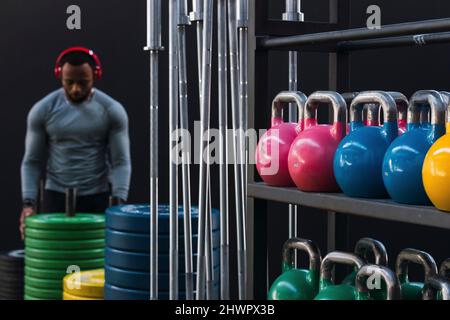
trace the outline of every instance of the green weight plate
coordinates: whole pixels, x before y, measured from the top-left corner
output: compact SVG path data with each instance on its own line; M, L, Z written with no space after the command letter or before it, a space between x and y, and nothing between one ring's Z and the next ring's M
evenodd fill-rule
M95 214L83 213L77 214L73 217L68 217L61 213L51 213L47 214L40 214L26 218L25 223L26 227L49 230L77 230L100 229L105 227L105 219L104 215L99 214Z
M28 295L24 295L24 300L43 300L39 298L38 298Z
M47 279L62 280L67 274L67 270L63 269L57 270L46 269L42 269L34 268L26 266L25 269L25 276L38 278L43 279Z
M25 238L25 246L38 249L46 249L65 250L76 249L80 250L85 249L101 249L105 247L105 239L76 240L63 240L59 241L55 240L43 240L39 239Z
M77 266L83 270L89 270L101 265L101 267L104 263L104 258L98 259L76 260L77 259L61 260L49 260L26 257L25 260L25 265L30 267L42 269L65 269L72 265Z
M37 239L52 240L81 240L96 239L100 239L105 237L105 229L80 230L50 230L30 228L25 228L25 236L29 238Z
M61 290L49 289L42 289L33 287L26 285L25 286L25 294L26 296L30 296L42 299L53 300L62 300L62 288Z
M28 257L53 260L58 259L98 259L104 257L104 248L97 249L79 250L54 250L38 249L27 247L25 250L26 256Z
M26 276L25 279L25 285L30 287L46 289L62 290L63 286L63 284L62 280L44 279Z

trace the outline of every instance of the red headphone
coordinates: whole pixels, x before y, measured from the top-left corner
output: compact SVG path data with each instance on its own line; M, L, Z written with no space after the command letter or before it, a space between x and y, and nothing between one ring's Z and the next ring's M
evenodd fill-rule
M56 78L60 78L62 72L62 68L61 61L63 57L70 53L75 52L80 52L88 54L94 60L95 64L94 71L94 75L95 79L100 80L102 76L102 69L100 60L96 54L91 50L84 47L78 47L72 47L67 49L62 52L61 52L56 61L56 65L55 66L54 71Z

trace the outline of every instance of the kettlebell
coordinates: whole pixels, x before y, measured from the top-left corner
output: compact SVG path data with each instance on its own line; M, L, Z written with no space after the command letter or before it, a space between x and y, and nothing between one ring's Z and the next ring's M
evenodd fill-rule
M450 258L448 258L440 265L439 275L450 281Z
M294 238L285 242L283 248L282 261L282 273L274 282L270 289L268 296L268 300L311 300L317 295L319 286L319 273L321 261L321 256L320 251L316 244L309 240L296 238ZM295 269L295 250L299 250L307 252L309 256L309 270L303 269Z
M449 97L450 93L445 92L441 92L442 96L446 102L447 110L446 134L444 135L435 142L428 151L425 158L422 169L422 175L424 188L428 197L435 207L443 211L450 212L450 198L448 192L450 188L450 108Z
M450 300L450 282L443 277L435 275L437 276L430 276L426 281L424 286L423 295L423 300Z
M422 300L424 284L431 276L435 276L437 273L437 267L433 257L424 251L409 248L401 251L398 256L396 262L396 273L401 284L402 298L404 300ZM408 278L408 268L410 263L420 264L424 270L424 283L420 282L410 282Z
M366 237L360 239L356 244L354 250L354 254L361 258L367 263L368 261L369 253L372 253L375 259L375 265L386 266L388 265L388 256L387 251L383 243L377 240L370 238ZM354 284L356 275L358 270L355 270L347 276L341 283Z
M356 300L378 300L378 293L381 289L383 291L385 298L384 300L401 300L401 290L399 281L394 272L387 267L378 265L369 264L362 266L356 275L355 283L356 293ZM369 283L375 287L373 288L368 288ZM385 283L385 289L382 289L382 283ZM372 280L376 280L374 285Z
M406 132L408 102L408 99L402 93L398 92L386 92L395 100L397 108L398 114L398 121L397 119L398 127L398 134L399 136ZM366 110L367 115L364 121L364 126L380 126L380 108L379 104L375 104L371 103L364 106L364 110Z
M350 131L350 128L348 118L349 112L348 108L349 108L353 100L359 93L360 92L346 92L341 94L345 101L347 106L347 110L346 129L346 133L347 135Z
M408 129L406 133L394 140L386 152L383 162L383 180L386 188L389 194L394 201L401 203L413 205L428 205L430 202L425 191L422 180L422 168L425 157L430 148L445 132L445 104L439 92L431 90L417 91L412 97L408 109ZM420 126L420 104L429 103L431 111L431 125L429 128Z
M307 98L302 92L281 92L275 98L272 103L272 110L271 127L261 138L258 144L255 157L257 170L263 181L269 185L280 187L293 187L294 184L289 174L288 167L288 154L292 143L297 136L303 129L303 120L304 108ZM298 110L298 123L285 123L283 120L283 108L291 103L296 103Z
M354 254L337 251L330 253L323 259L320 274L320 282L319 293L313 300L356 300L356 292L354 284L345 284L345 283L336 285L332 279L332 271L335 264L345 264L355 266L358 270L365 264L363 260Z
M306 102L305 110L304 129L295 139L292 144L289 152L288 161L289 172L291 177L295 184L300 190L308 192L332 192L339 191L333 172L333 162L334 154L339 143L346 134L346 115L347 113L345 101L341 95L335 92L325 91L319 91L312 94ZM318 125L316 117L318 107L320 103L324 103L331 104L334 111L333 124Z
M375 198L384 198L388 196L383 183L382 172L382 163L384 155L390 144L398 135L397 110L395 100L388 93L381 91L372 91L359 94L353 101L350 110L350 126L351 132L342 140L337 149L334 159L334 173L338 184L345 194L352 197ZM381 105L384 116L384 124L380 127L373 127L363 126L362 117L362 110L363 104L374 103Z

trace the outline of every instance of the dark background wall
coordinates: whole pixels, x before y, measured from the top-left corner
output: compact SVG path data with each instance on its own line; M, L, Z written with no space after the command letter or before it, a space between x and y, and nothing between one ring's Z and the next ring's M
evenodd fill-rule
M148 128L149 70L148 55L142 50L146 37L145 1L101 0L41 0L37 1L15 0L2 0L0 4L0 120L0 141L2 148L0 183L0 199L2 206L2 216L0 222L0 249L21 247L18 231L18 220L21 207L20 184L20 163L23 155L26 116L33 103L61 85L52 75L55 58L62 49L77 44L91 47L98 53L103 63L104 79L95 85L123 103L129 115L133 166L133 174L129 202L148 202L149 183L148 178ZM423 48L390 49L353 53L351 60L351 90L381 89L401 91L408 96L420 89L450 90L448 75L450 69L449 44ZM429 251L439 262L450 255L449 233L441 230L367 219L351 218L349 222L351 233L344 235L352 243L362 236L371 236L383 241L388 247L391 259L404 247L414 247ZM352 1L351 25L357 27L365 25L367 6L377 4L382 8L382 24L446 17L450 14L450 3L444 0L378 1L362 1ZM167 50L161 54L160 67L160 203L168 201L168 137ZM308 94L316 90L327 89L327 54L301 53L299 67L300 90ZM281 246L288 236L287 219L287 205L271 204L269 241L271 246L270 262L272 279L279 271ZM326 246L325 215L318 211L302 208L299 227L301 236L315 239L325 252ZM199 118L197 94L197 72L194 28L190 28L188 35L188 64L191 124ZM269 90L272 96L287 88L287 53L274 53L270 55L271 63ZM307 20L326 21L328 17L328 0L306 0L301 2ZM72 31L66 29L66 8L73 4L80 5L82 12L82 30ZM271 1L271 18L281 18L284 1ZM163 44L167 46L167 1L163 1ZM217 127L217 113L213 108L211 118L212 126ZM193 182L193 203L197 202L197 183ZM214 206L218 206L218 186L213 195ZM198 167L192 167L193 181L197 181ZM213 186L217 186L217 170L213 174ZM216 98L217 87L213 86L213 98ZM269 106L258 107L267 111ZM233 200L230 204L233 213Z

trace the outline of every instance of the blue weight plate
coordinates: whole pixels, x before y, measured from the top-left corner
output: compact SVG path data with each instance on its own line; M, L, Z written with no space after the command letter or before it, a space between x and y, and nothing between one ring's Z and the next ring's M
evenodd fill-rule
M144 271L149 271L150 259L149 254L130 252L118 250L110 248L106 248L105 253L105 264L118 268L129 270ZM158 258L159 272L169 272L169 254L160 254ZM220 250L216 249L213 253L213 262L214 266L220 266ZM185 256L179 253L179 271L184 273L185 269ZM197 256L195 253L193 256L193 266L195 271L197 260Z
M147 235L136 233L131 233L107 229L106 232L106 247L108 247L120 250L144 253L149 253L150 243L150 237ZM168 253L169 251L170 237L167 235L160 235L158 241L159 253ZM214 231L212 236L213 238L213 249L220 247L220 235L219 231ZM184 251L184 237L179 237L179 250L182 254ZM194 253L197 248L197 235L194 235L192 241L192 246Z
M112 207L106 210L106 227L114 230L149 234L150 230L150 210L149 205L139 204L135 205L124 205ZM169 234L169 205L159 205L159 217L158 228L160 234ZM198 207L192 207L191 213L192 219L192 232L197 234L198 224ZM212 221L213 225L213 229L219 229L220 225L220 214L217 209L213 209L213 216ZM179 226L180 224L179 234L183 234L183 206L178 206Z
M107 284L105 284L104 291L104 299L107 300L149 300L149 291L127 289ZM169 292L158 292L158 300L169 300ZM220 293L218 284L213 289L213 298L218 299ZM179 300L185 300L186 297L185 292L179 292Z
M105 282L112 285L129 289L145 290L149 290L150 276L149 272L145 272L130 271L109 266L105 264ZM159 281L158 286L160 291L169 291L169 273L158 273ZM182 272L179 277L179 290L183 291L185 287L185 276ZM214 270L214 282L215 284L220 282L220 268L216 267ZM194 273L194 284L196 277L196 273Z

